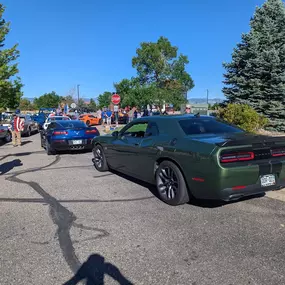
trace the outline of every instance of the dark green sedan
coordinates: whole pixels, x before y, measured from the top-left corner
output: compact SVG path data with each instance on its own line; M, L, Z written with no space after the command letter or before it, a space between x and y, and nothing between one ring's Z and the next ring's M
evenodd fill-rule
M94 165L98 171L106 171L112 169L156 185L159 197L165 202L171 205L179 205L187 202L193 197L200 199L215 199L227 201L239 199L243 197L257 194L272 190L278 190L285 187L285 137L272 137L249 134L238 128L212 117L207 116L182 115L178 116L154 116L140 118L126 125L122 130L111 135L95 137L93 141Z

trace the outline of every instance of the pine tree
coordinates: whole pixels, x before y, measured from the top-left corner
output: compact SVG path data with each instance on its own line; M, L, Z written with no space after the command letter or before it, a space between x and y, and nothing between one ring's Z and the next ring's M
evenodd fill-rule
M15 78L15 76L18 72L18 67L15 61L19 56L19 52L17 49L17 45L14 45L12 48L6 49L3 48L5 44L4 45L6 35L10 32L10 23L7 23L2 17L5 10L4 6L0 3L0 108L8 108L6 107L14 108L19 107L20 99L22 95L21 90L22 86L21 81L19 77Z
M250 32L242 35L242 40L233 51L231 63L223 63L226 70L224 83L227 87L222 88L227 99L231 102L248 104L258 112L266 116L270 121L270 128L280 131L285 131L285 8L282 0L267 0L261 7L257 8L253 17L250 22Z

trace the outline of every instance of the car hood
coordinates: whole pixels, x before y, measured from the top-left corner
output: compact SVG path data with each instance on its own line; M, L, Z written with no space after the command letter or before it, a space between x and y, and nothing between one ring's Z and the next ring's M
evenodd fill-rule
M213 144L220 146L236 146L241 145L262 144L271 144L276 142L279 141L285 142L285 136L281 137L275 137L263 135L260 135L252 134L244 132L239 132L241 133L233 133L215 134L199 135L195 136L191 136L191 139L194 140L206 143Z

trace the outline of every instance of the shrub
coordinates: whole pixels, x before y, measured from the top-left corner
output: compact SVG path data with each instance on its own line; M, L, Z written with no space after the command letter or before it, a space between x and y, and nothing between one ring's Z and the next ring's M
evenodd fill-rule
M225 108L220 108L216 116L230 123L235 125L248 132L254 133L266 126L269 122L268 119L263 116L258 114L253 108L247 105L243 104L228 104Z

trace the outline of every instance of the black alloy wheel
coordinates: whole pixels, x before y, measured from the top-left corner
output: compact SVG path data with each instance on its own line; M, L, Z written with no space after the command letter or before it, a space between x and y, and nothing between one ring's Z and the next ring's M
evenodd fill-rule
M86 124L89 128L90 124L90 121L88 120L87 119Z
M158 194L161 200L170 205L175 206L189 202L189 196L187 186L184 178L180 170L177 165L170 161L163 161L159 166L156 172L156 183Z
M93 156L94 154L93 162L95 167L99 172L103 172L108 171L109 168L107 162L103 149L101 145L95 145L93 149Z

